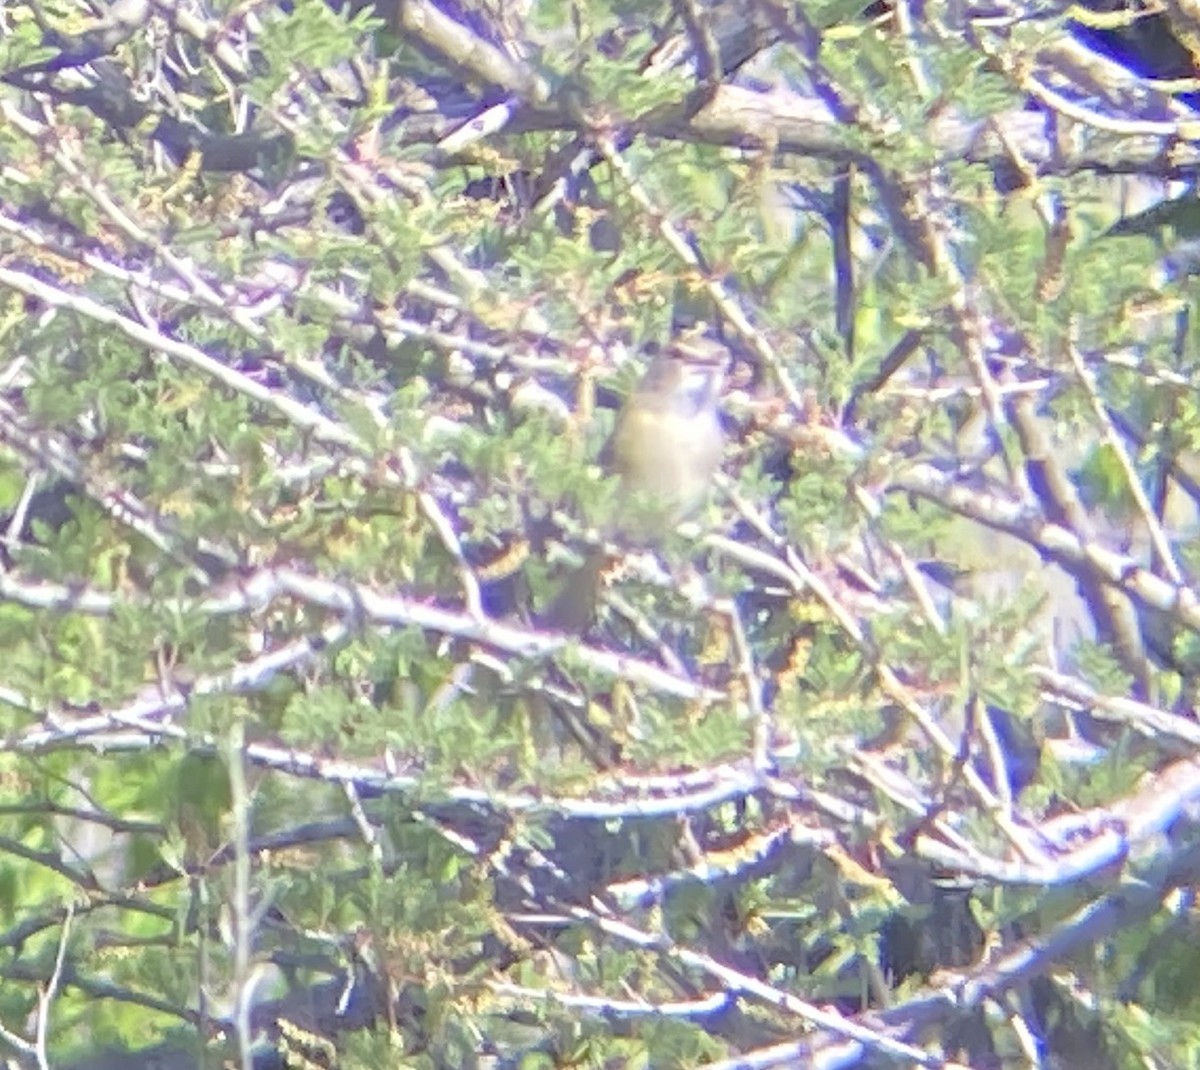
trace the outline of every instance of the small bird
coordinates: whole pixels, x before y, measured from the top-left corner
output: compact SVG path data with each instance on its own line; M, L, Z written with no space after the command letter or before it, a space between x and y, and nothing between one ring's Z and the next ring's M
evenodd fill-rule
M662 536L703 503L722 458L725 443L717 406L727 358L724 348L705 339L677 341L656 355L622 409L613 432L601 453L600 462L621 476L622 496L649 507L650 532L638 532L643 525L628 514L617 520L616 527L625 534Z
M653 357L645 373L624 404L612 434L599 455L602 466L620 476L619 512L609 527L609 534L642 544L655 544L703 503L722 460L724 443L718 404L728 353L720 344L701 338L678 339ZM553 630L584 632L592 620L606 555L596 550L567 581L544 615L544 624Z

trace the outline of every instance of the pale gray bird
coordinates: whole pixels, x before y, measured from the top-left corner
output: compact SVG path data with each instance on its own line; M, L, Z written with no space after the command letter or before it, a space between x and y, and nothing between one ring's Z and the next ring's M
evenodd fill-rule
M643 377L623 405L612 434L601 453L601 463L621 478L617 514L608 528L612 537L643 544L655 544L704 502L723 457L724 438L719 416L719 397L728 355L722 346L703 338L675 341L653 357ZM566 583L545 614L545 625L555 630L581 633L592 621L605 554L595 550Z
M676 342L656 355L621 410L613 433L601 454L601 462L621 477L622 495L650 507L651 519L660 526L649 535L659 537L703 503L723 456L724 439L717 405L728 355L723 348L703 339ZM625 532L630 518L617 517L616 527Z

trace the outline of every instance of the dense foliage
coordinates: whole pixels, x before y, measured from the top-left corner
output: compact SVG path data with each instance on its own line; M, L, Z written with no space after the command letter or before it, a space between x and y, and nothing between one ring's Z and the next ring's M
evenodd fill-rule
M0 9L0 870L0 1050L24 1066L338 1065L348 1067L1184 1066L1200 1044L1194 887L1200 876L1195 505L1200 496L1192 231L1195 71L1127 69L1096 50L1138 29L1138 12L1057 5L560 0L482 4L402 0L342 9L319 0L14 0ZM724 463L706 504L658 539L627 538L613 516L634 507L597 458L648 356L681 336L702 337L727 353ZM546 608L586 561L604 562L594 620L564 632ZM1189 14L1171 3L1152 17L1188 59Z

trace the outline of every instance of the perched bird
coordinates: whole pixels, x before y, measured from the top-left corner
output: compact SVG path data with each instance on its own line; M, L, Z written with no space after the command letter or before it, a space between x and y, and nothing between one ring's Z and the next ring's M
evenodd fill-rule
M600 454L601 464L621 478L617 513L608 529L612 536L643 544L657 543L703 503L722 458L724 443L718 405L727 357L725 348L705 338L677 340L656 354L619 413L613 433ZM595 550L566 583L545 614L544 624L556 631L583 632L593 619L600 575L606 562L603 552Z
M653 539L662 536L703 503L722 458L724 443L717 405L727 357L724 348L703 339L676 342L656 355L622 409L613 432L601 454L601 462L621 477L622 498L648 511L651 530L643 532ZM616 519L615 526L621 533L637 535L644 525L635 516L625 513Z

